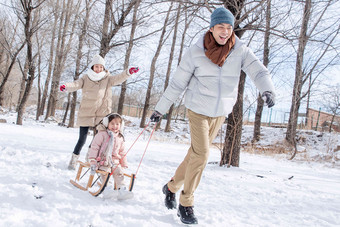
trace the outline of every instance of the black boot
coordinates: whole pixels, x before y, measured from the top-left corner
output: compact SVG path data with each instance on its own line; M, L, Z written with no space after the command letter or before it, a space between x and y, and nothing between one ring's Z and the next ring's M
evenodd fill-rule
M180 218L183 223L188 224L198 224L197 218L195 217L194 213L193 206L184 207L180 203L179 206L177 214Z
M166 195L165 200L165 206L169 209L175 209L177 205L175 195L176 197L176 194L171 192L168 188L167 184L165 185L164 185L162 190L164 195Z

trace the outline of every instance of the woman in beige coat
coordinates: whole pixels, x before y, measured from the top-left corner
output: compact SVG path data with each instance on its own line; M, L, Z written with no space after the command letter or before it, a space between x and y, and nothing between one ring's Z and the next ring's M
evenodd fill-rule
M82 98L78 113L77 124L80 128L78 141L74 149L68 168L69 170L75 169L76 161L78 160L80 152L86 141L88 131L90 127L95 127L100 121L102 119L111 112L112 102L112 91L111 87L121 84L133 74L138 72L138 67L131 67L119 74L112 76L105 68L105 61L100 55L95 55L89 67L90 68L83 77L73 82L67 83L60 86L61 91L73 92L82 89Z

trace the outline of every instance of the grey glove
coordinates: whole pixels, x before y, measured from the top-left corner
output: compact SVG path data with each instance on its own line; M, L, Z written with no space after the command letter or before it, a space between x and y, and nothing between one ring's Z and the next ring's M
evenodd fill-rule
M150 118L151 122L157 122L155 123L159 122L162 116L162 114L157 111L154 111L151 116Z
M96 165L94 164L93 163L90 167L90 174L93 175L96 173Z
M266 91L262 93L262 98L267 105L269 109L270 108L273 107L275 104L275 98L273 93L269 91Z

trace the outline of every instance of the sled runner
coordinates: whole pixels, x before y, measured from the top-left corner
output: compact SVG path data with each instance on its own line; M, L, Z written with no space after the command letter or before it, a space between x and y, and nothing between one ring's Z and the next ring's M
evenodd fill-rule
M80 164L79 165L75 180L70 180L71 185L72 184L78 188L84 191L89 191L93 196L97 196L101 194L103 192L109 181L111 174L108 172L100 170L96 170L96 174L91 176L90 171L90 163L86 162L86 163L80 161L76 161ZM131 175L124 173L124 175L130 178L130 183L128 189L130 191L132 191L134 183L135 178L135 174L131 174Z
M79 165L75 179L76 180L70 180L70 183L76 187L84 191L89 191L91 195L96 196L100 195L104 190L108 183L111 176L115 170L115 168L111 173L104 171L100 170L96 170L96 173L93 175L91 175L90 166L90 162L86 162L76 161ZM124 173L125 176L130 178L130 181L128 189L130 191L132 191L139 168L146 152L147 148L157 124L155 124L151 133L149 137L149 140L147 144L140 162L135 174L128 174ZM144 127L143 131L139 135L124 156L126 156L130 150L148 126L150 122ZM113 188L116 189L116 186Z

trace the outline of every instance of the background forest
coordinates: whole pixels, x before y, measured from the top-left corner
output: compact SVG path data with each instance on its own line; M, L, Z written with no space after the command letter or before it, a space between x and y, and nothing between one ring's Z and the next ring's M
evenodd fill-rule
M133 0L128 1L100 0L0 0L0 106L17 112L16 124L22 125L24 112L28 106L36 106L36 120L45 120L56 115L56 110L60 109L64 110L63 123L70 127L74 127L78 101L82 95L80 91L65 95L59 92L59 85L63 82L73 81L81 77L95 53L105 57L107 68L113 75L132 65L140 67L140 72L120 86L113 88L115 99L113 111L124 114L128 107L140 107L140 127L144 127L145 122L156 103L166 87L187 48L206 32L209 26L211 12L218 7L227 7L236 17L235 29L236 35L248 45L270 70L277 90L275 107L271 111L286 114L273 118L274 114L263 107L263 102L256 89L242 72L240 81L238 100L232 112L228 117L221 165L226 164L238 166L241 134L245 117L254 123L253 143L260 139L261 119L270 117L273 121L286 124L286 141L296 150L297 128L301 112L308 116L308 108L321 109L332 115L331 128L340 112L340 85L339 51L340 39L338 34L340 30L339 1L331 0L307 0L227 1L185 0L181 1ZM185 117L185 111L181 110L183 100L179 99L167 115L166 132L171 130L171 119L175 116ZM306 116L304 124L309 120Z

